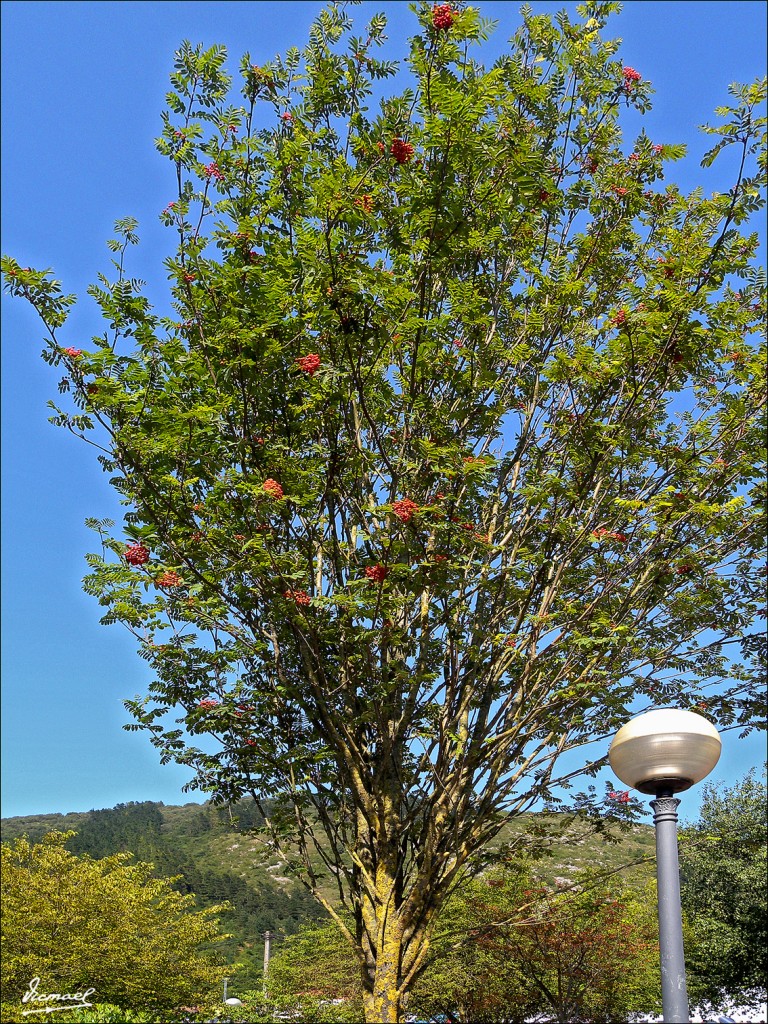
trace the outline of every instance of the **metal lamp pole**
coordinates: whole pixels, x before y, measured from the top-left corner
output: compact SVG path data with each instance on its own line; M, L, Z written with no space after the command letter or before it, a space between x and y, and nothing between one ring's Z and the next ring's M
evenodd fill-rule
M677 832L677 809L680 802L673 794L685 790L708 775L719 759L721 748L720 737L713 725L700 715L677 709L659 709L637 716L620 729L611 743L608 760L619 779L641 793L656 795L651 803L654 813L657 868L659 935L663 1017L664 1024L688 1024L689 1016L683 943Z
M659 934L663 1015L665 1022L689 1022L689 1015L683 941L677 833L677 809L680 802L669 789L660 789L651 804L654 814L656 849Z

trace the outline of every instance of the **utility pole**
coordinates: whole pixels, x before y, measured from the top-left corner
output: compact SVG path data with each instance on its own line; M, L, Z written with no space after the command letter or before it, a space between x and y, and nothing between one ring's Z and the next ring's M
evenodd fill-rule
M270 956L270 946L272 934L268 929L263 935L265 944L264 951L264 978L265 984L267 975Z

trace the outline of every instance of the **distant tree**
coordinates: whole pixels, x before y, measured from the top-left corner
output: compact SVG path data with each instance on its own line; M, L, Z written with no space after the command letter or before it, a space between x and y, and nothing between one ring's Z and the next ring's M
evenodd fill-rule
M89 345L62 332L72 302L48 272L3 259L6 287L33 303L47 327L45 359L64 370L53 421L92 442L127 508L125 524L91 521L101 540L85 586L104 606L104 622L126 624L155 673L148 697L127 704L162 754L195 770L195 783L225 803L250 793L264 805L273 842L346 933L360 967L368 1021L397 1022L427 956L430 929L458 877L512 816L556 795L580 770L589 778L600 768L609 735L634 712L661 703L706 708L718 725L748 727L764 718L762 679L754 675L754 618L761 601L763 438L765 402L764 289L749 219L764 203L764 85L734 86L703 163L727 149L739 154L726 192L684 191L663 176L685 147L622 133L623 115L647 111L652 87L602 33L619 3L588 0L574 17L523 12L521 27L492 68L477 58L492 25L465 3L417 4L405 89L370 109L371 93L398 70L378 57L386 19L377 13L357 35L345 4L331 4L314 22L307 45L259 67L244 55L234 98L224 48L181 45L157 145L170 162L174 192L160 216L179 244L156 274L171 285L172 316L156 312L127 267L127 250L138 241L134 219L118 222L111 271L89 289L105 319ZM348 919L329 900L321 875L336 879Z
M765 1000L768 975L768 839L766 783L751 772L733 788L705 785L699 819L682 833L680 846L681 900L690 925L690 939L686 948L686 960L690 1001L695 1006L718 1009L733 1003Z
M353 949L333 921L318 924L305 925L295 934L278 943L270 960L267 982L268 993L273 996L305 996L326 999L342 999L359 1008L361 1020L363 1009L361 984Z
M629 1020L634 1015L660 1009L659 954L654 894L588 872L559 888L536 885L527 869L493 871L470 882L451 899L440 916L432 949L435 962L425 970L413 993L414 1006L432 1013L455 1010L460 1020L524 1022L534 1017L560 1022Z
M531 895L535 884L528 868L521 865L513 869L497 869L476 879L465 879L461 887L447 901L440 913L430 947L428 965L417 982L412 997L412 1008L424 1015L455 1014L459 1019L480 1022L507 1019L512 1022L535 1016L540 1012L543 1002L538 991L525 980L516 962L503 952L503 935L525 917L532 904ZM501 938L498 947L493 944Z
M94 1002L110 1002L129 1009L169 1009L220 993L222 979L233 969L219 964L211 952L202 952L200 947L222 940L215 915L224 908L195 909L194 897L174 892L169 881L152 877L152 866L144 863L129 864L130 854L118 854L98 860L75 856L63 848L69 834L53 832L33 846L24 837L2 847L2 1002L19 1004L32 978L39 977L39 992L74 992L94 988Z

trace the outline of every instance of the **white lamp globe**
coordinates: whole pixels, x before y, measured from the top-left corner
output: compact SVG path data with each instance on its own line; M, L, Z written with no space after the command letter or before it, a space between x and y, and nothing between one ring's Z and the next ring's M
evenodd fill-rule
M684 791L707 776L718 762L721 751L721 740L718 732L708 720L693 712L677 709L660 709L647 712L630 720L616 734L609 749L609 762L617 777L624 783L642 793L656 795L662 791L674 793Z

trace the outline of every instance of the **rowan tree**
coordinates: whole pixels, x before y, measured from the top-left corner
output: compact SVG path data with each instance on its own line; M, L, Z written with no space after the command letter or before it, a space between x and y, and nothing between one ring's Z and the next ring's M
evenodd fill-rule
M321 11L306 45L259 67L245 54L234 99L223 48L183 45L177 53L158 146L173 168L177 193L160 214L179 244L166 263L175 315L157 314L125 266L136 222L118 221L112 272L91 288L107 324L89 346L66 344L61 331L73 300L48 273L4 260L6 287L34 303L48 328L45 358L59 368L76 409L57 408L53 421L103 447L99 458L127 507L124 525L93 521L102 541L84 586L106 607L104 621L127 624L156 675L148 696L127 703L162 755L192 767L196 784L222 802L250 793L263 804L275 843L346 933L361 967L368 1021L396 1021L429 952L429 928L460 872L513 816L604 763L605 739L634 712L666 703L702 709L720 726L747 729L763 715L750 667L762 534L759 517L763 357L758 346L765 298L748 219L762 205L763 85L734 86L704 164L733 147L739 167L729 192L686 194L663 176L685 147L622 134L623 113L646 111L652 91L642 72L623 64L604 28L617 3L587 2L577 17L524 14L507 53L488 69L477 58L491 25L465 4L420 5L406 61L412 84L370 106L396 67L376 56L386 24L378 14L358 36L344 5ZM355 924L353 931L321 888L322 860ZM584 809L598 799L588 791L575 802Z

